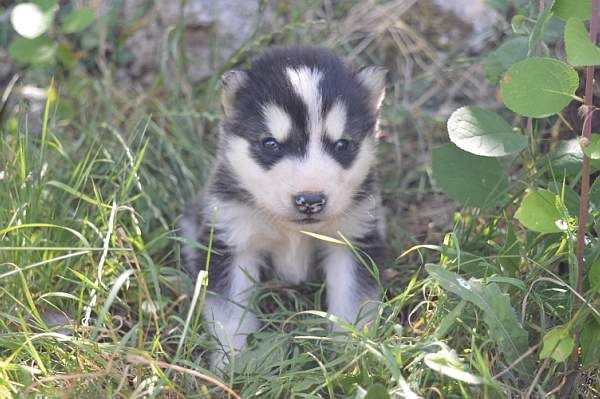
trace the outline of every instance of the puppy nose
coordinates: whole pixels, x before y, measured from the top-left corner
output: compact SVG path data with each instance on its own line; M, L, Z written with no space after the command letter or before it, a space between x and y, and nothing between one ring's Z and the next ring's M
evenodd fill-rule
M326 203L326 198L323 193L315 192L302 192L292 198L296 207L300 212L308 215L317 213L322 211Z

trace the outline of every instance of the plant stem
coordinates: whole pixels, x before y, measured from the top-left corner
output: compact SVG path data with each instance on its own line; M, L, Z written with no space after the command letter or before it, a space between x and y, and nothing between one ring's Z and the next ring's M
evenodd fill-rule
M579 213L579 222L577 234L577 247L576 252L578 267L578 273L576 291L582 295L582 284L585 267L584 253L585 245L585 228L587 220L589 201L590 171L590 159L584 153L581 182L581 197ZM589 144L591 137L592 120L593 110L593 91L595 66L588 66L586 69L586 78L584 104L584 119L582 131L582 143ZM595 44L598 32L598 20L600 8L600 0L593 0L592 7L592 12L589 35L592 42ZM577 302L580 302L579 298L575 298Z

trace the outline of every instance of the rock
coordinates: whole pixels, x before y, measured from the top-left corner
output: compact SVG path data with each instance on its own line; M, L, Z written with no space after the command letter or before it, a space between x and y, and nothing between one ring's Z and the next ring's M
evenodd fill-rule
M487 4L485 0L434 0L434 3L444 10L452 12L467 24L471 25L475 34L480 34L493 28L502 17Z
M172 29L180 23L181 12L184 27L183 36L183 43L187 64L187 73L190 80L196 82L208 77L221 67L253 34L256 20L259 16L259 4L255 1L223 0L216 1L206 0L191 0L186 3L182 11L180 2L159 2L155 8L147 12L142 19L147 18L146 22L127 39L125 46L133 55L134 59L127 72L130 77L144 81L150 80L156 72L160 70L161 57L166 53L164 46L169 44L168 36L172 34ZM124 9L125 19L131 21L139 19L139 10L143 8L144 0L127 0Z

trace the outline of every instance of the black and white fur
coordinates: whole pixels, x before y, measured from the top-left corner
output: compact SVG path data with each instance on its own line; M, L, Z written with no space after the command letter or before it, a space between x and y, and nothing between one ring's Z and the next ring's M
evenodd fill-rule
M204 192L185 211L180 224L183 238L207 245L215 208L213 250L209 272L209 294L203 315L222 348L211 356L211 368L217 369L225 365L229 356L245 347L246 336L259 328L257 317L247 308L255 284L266 269L289 283L298 284L317 274L323 275L326 285L328 312L352 323L361 322L366 304L376 302L380 295L376 279L355 257L348 247L319 240L301 232L306 231L336 237L341 233L381 266L384 259L382 223L374 169L379 107L384 97L385 71L377 67L354 70L329 51L313 47L273 48L256 59L248 71L232 70L222 76L224 117L220 127L220 144L212 176ZM205 267L206 253L192 244L183 248L186 268L195 276Z

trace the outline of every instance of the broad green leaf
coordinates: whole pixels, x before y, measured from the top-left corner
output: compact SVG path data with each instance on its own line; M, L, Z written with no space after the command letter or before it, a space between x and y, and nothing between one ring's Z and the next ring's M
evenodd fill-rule
M497 159L474 155L460 149L453 144L447 144L432 150L432 162L433 176L448 196L468 206L485 208L495 206L505 199L508 188L508 178Z
M527 146L527 138L521 134L516 133L510 125L505 120L495 113L476 107L462 107L453 112L449 119L447 124L450 140L460 148L473 154L490 157L498 157L517 153Z
M580 19L574 18L570 18L566 23L564 35L566 53L568 62L574 66L581 66L600 65L600 50L590 39L584 24Z
M521 325L511 304L509 295L501 291L496 283L483 284L481 280L472 278L467 281L460 276L437 265L428 264L425 269L433 279L439 283L442 288L473 304L483 312L483 320L487 327L489 336L496 344L499 350L509 363L513 362L528 349L528 333ZM526 360L516 365L517 370L526 373L530 368L530 362Z
M557 195L547 190L540 190L529 192L523 199L520 206L515 214L515 218L524 226L530 230L543 233L552 233L564 231L566 226L556 205L558 199Z
M564 33L565 21L557 17L553 16L548 22L545 27L543 38L543 42L547 45L551 46L556 45L559 41L563 43L564 37Z
M65 33L75 33L80 32L87 28L95 19L95 15L93 10L89 8L82 8L74 10L65 17L62 24L62 31Z
M600 364L600 325L594 318L590 318L582 329L580 337L580 341L582 356L582 363L584 367Z
M515 112L528 117L541 118L560 112L572 99L579 84L579 78L577 72L570 66L556 59L532 57L519 62L511 66L505 74L500 83L501 94L504 104L510 109Z
M525 291L526 287L524 283L521 279L503 276L497 275L493 275L485 278L485 282L488 283L492 283L509 284L521 290L521 291Z
M592 6L592 0L555 0L552 10L554 13L556 15L562 19L567 20L573 17L578 18L583 20L587 20L591 18Z
M572 139L568 140L561 140L555 150L549 158L552 168L554 174L558 174L577 175L581 170L583 162L583 152L578 139ZM600 160L591 159L591 166L592 170L596 170L600 169Z
M540 352L540 359L544 359L550 357L556 361L559 362L565 361L571 354L575 346L575 341L570 335L568 330L561 326L560 327L556 327L545 334L543 338L543 344L542 349Z
M485 75L488 80L495 84L499 83L502 76L511 65L526 58L528 50L529 42L528 38L524 36L519 36L507 40L496 49L489 54L485 63Z
M583 148L583 152L590 158L594 160L596 160L600 159L600 134L593 134L590 141L588 145Z
M58 1L60 0L32 0L32 3L36 4L39 7L45 12L51 11L54 12L58 10Z
M53 16L52 12L45 13L39 6L33 3L20 3L13 8L10 19L13 27L18 34L28 39L34 39L47 31L52 21Z
M368 388L365 397L364 395L364 399L388 399L390 398L389 394L387 390L383 385L379 383L375 383Z
M10 54L15 61L26 64L44 64L52 62L54 60L56 51L56 44L45 36L41 36L34 39L16 38L11 44L9 48Z
M590 286L590 287L594 292L599 293L600 293L600 259L599 259L592 265L588 273L588 278Z

